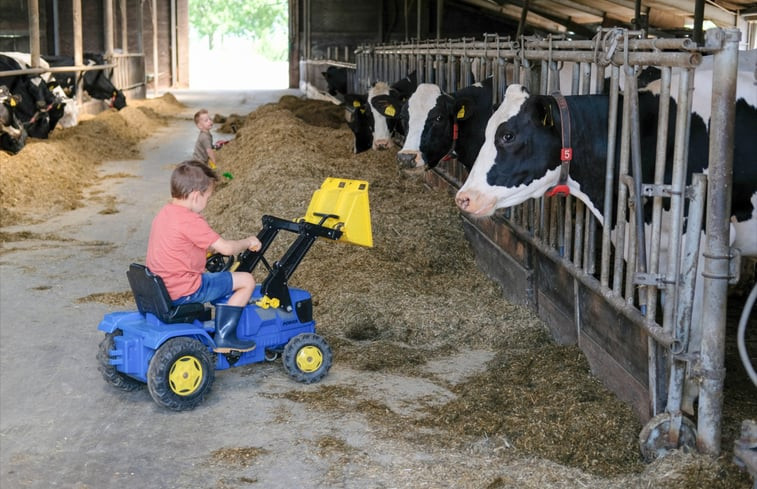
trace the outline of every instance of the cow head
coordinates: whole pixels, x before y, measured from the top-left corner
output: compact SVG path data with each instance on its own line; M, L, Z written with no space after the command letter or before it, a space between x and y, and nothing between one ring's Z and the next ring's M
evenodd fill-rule
M369 106L365 95L357 94L345 94L345 117L349 127L354 135L354 143L353 150L355 154L371 149L373 142L373 116Z
M125 96L122 91L117 89L114 86L113 89L110 100L110 107L120 110L126 106L126 101Z
M24 146L27 135L25 130L15 114L15 108L20 101L20 97L11 94L7 87L3 85L0 88L0 148L12 154L18 153Z
M428 153L424 154L422 143L425 142L427 147L432 130L435 137L442 133L447 124L446 115L450 110L452 99L448 95L444 94L438 86L433 84L423 83L418 86L413 94L398 112L394 111L395 117L399 116L405 135L405 142L402 149L397 154L398 163L402 168L424 167L430 159ZM450 130L449 145L439 157L440 159L451 147L452 134Z
M388 96L390 92L390 88L388 84L384 82L376 82L369 90L367 99L369 107L372 113L373 127L373 139L372 148L375 150L380 150L392 148L393 144L387 118L384 116L383 112L376 109L372 103L373 99L379 96Z
M453 95L443 93L438 86L431 84L421 84L403 106L400 116L407 133L403 147L396 156L401 167L435 167L443 158L456 157L467 167L471 165L483 141L484 126L491 112L491 102L492 78L484 81L462 89Z
M343 95L347 93L348 80L347 77L347 69L342 67L329 66L325 71L321 73L325 80L326 80L328 93L333 96L340 94Z
M553 101L551 97L531 96L524 86L513 84L507 88L503 102L488 121L483 144L467 179L456 195L456 202L460 209L472 215L480 217L491 215L496 209L516 205L528 199L542 196L558 180L561 140L555 121Z

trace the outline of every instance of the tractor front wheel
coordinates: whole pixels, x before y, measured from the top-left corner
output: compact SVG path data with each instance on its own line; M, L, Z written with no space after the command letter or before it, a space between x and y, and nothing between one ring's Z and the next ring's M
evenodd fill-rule
M284 349L282 360L286 372L297 381L309 384L320 381L328 372L332 364L333 356L331 348L321 336L311 333L302 333L290 339Z
M123 391L130 392L144 387L144 383L118 371L116 367L110 364L110 351L115 349L115 342L114 337L122 335L122 331L118 329L111 333L106 333L104 339L100 342L97 355L97 359L99 364L98 369L107 383Z
M149 392L157 404L175 411L181 411L193 409L203 401L205 396L209 391L214 380L214 364L208 348L201 341L187 337L176 337L167 341L157 350L150 363L147 376Z

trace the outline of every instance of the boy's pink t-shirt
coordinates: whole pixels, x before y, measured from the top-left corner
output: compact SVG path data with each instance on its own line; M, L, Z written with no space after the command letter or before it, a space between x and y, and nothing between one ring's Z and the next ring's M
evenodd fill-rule
M201 284L201 276L205 268L207 249L220 238L219 234L212 230L201 214L179 205L169 203L162 208L153 220L147 249L146 266L154 273L162 278L172 300L189 295L198 290Z

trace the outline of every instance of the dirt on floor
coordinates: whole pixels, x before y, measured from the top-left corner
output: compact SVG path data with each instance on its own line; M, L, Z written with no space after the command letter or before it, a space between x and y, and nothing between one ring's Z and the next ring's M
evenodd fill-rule
M329 103L285 95L277 104L266 104L246 116L221 117L219 123L229 122L232 139L218 153L219 173L225 174L204 215L222 235L235 238L258 232L264 214L290 219L302 218L313 193L327 177L368 180L374 245L371 249L319 240L289 282L312 292L320 332L334 349L335 363L368 380L262 393L267 400L286 400L337 419L361 415L385 449L439 458L437 468L394 476L408 487L456 487L443 482L451 469L462 487L604 487L749 488L752 480L732 463L732 447L742 419L757 417L757 396L731 355L726 390L722 456L715 460L679 449L649 465L642 462L637 439L642 426L630 408L612 395L593 375L579 347L554 344L545 325L529 310L506 302L499 287L477 268L474 255L464 236L458 212L449 195L429 189L416 174L397 171L394 151L351 153L352 134L343 122L343 110ZM169 94L161 98L134 104L119 112L105 112L70 129L56 130L48 141L34 141L17 156L0 155L0 223L4 226L42 222L52 216L87 204L82 191L100 178L94 170L103 160L139 158L139 143L185 107ZM321 487L393 487L389 485L353 485L348 477L355 465L380 469L381 455L356 446L352 433L337 425L314 441L315 454L329 463ZM247 472L258 460L277 455L269 448L231 443L210 453L205 464ZM128 290L82 296L77 301L127 309L134 303ZM3 231L0 243L50 240L41 234ZM256 487L258 478L242 474L236 479L219 479L215 487ZM406 395L410 385L427 385L428 391ZM289 243L274 244L270 255L277 258ZM262 281L265 270L256 270L256 280ZM99 201L107 213L107 195Z

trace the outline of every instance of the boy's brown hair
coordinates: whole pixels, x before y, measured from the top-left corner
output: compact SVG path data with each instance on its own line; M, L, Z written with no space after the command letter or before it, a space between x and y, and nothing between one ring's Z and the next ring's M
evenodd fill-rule
M190 193L196 190L203 193L215 183L218 179L217 174L207 165L201 162L193 160L189 160L181 163L173 170L171 177L171 197L179 199L184 199L188 197Z
M208 113L207 109L201 109L197 111L194 116L194 120L195 124L197 124L201 115L203 114L207 114Z

